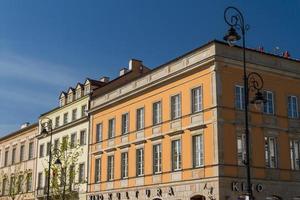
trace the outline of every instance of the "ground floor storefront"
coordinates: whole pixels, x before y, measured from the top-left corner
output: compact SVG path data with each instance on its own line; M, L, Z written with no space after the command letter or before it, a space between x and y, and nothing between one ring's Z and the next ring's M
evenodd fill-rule
M121 189L98 192L90 192L87 196L88 200L139 200L213 200L238 200L246 191L246 180L227 178L215 178L211 179L207 179L188 181L180 181L167 184L159 184L155 185ZM253 180L252 190L256 200L300 200L300 182L265 181Z

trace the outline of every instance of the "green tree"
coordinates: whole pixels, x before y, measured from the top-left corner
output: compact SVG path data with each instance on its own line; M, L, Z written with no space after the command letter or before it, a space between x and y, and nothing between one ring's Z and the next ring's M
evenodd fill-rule
M21 170L20 165L11 167L7 174L2 171L0 174L0 178L2 189L3 190L1 195L10 197L10 199L14 200L23 199L25 193L27 193L29 189L28 188L28 181L32 181L31 170Z
M62 141L57 148L52 148L52 152L51 173L50 190L51 196L55 196L55 199L64 200L69 200L78 199L78 189L80 182L76 181L75 177L78 172L78 160L81 155L83 151L80 145L76 142L71 142L68 137L64 137ZM45 168L45 173L48 174L48 168Z

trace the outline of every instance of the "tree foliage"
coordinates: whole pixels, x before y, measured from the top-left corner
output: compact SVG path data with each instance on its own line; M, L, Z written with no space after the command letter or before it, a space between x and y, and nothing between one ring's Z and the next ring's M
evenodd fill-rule
M76 174L78 174L78 160L81 155L83 151L81 147L78 142L74 143L70 142L68 137L64 137L62 141L57 148L52 147L52 155L51 170L50 189L51 195L55 197L55 199L64 200L69 199L67 200L78 199L78 188L80 183L76 179ZM48 168L45 168L45 174L48 174Z

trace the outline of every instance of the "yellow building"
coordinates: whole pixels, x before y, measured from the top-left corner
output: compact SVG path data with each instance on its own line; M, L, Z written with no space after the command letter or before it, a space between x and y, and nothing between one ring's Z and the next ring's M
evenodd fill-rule
M26 123L21 126L21 129L13 132L1 138L0 139L0 200L21 199L30 199L34 200L35 198L34 194L35 190L35 180L36 158L36 146L37 146L35 137L38 132L38 123L32 124Z
M150 71L138 60L131 60L128 70L122 71L121 76L93 92L90 108L90 125L91 129L89 155L88 199L114 199L197 200L210 199L223 200L236 199L245 192L245 168L242 161L245 154L243 130L243 111L242 49L238 47L230 47L226 44L218 41L213 41L166 63ZM253 192L256 199L299 199L300 177L299 164L300 125L298 105L298 99L300 95L300 61L249 49L246 52L248 70L260 73L265 80L264 93L268 101L261 109L250 107L251 157ZM146 70L134 77L131 74L133 69Z

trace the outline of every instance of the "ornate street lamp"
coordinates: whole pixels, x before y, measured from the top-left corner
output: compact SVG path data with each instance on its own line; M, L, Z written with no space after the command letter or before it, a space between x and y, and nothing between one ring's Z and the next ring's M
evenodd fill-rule
M242 38L243 58L243 69L244 91L245 113L245 120L246 156L246 160L244 161L247 171L247 194L245 195L245 199L250 200L254 200L251 184L250 158L249 126L248 117L248 110L249 102L253 104L259 105L266 102L261 91L263 87L263 79L258 73L254 72L247 74L246 65L246 58L245 37L245 33L250 27L244 23L244 18L241 12L237 8L233 7L227 7L224 12L224 20L230 27L227 33L223 39L228 42L229 46L233 46L235 42L236 42ZM250 91L254 92L255 94L254 98L250 102L249 99L249 95ZM242 36L239 35L236 30L238 30L241 32Z
M50 174L52 158L52 120L46 117L46 118L41 119L40 123L42 128L41 135L48 136L50 133L50 141L49 158L48 165L47 182L47 200L50 200Z

